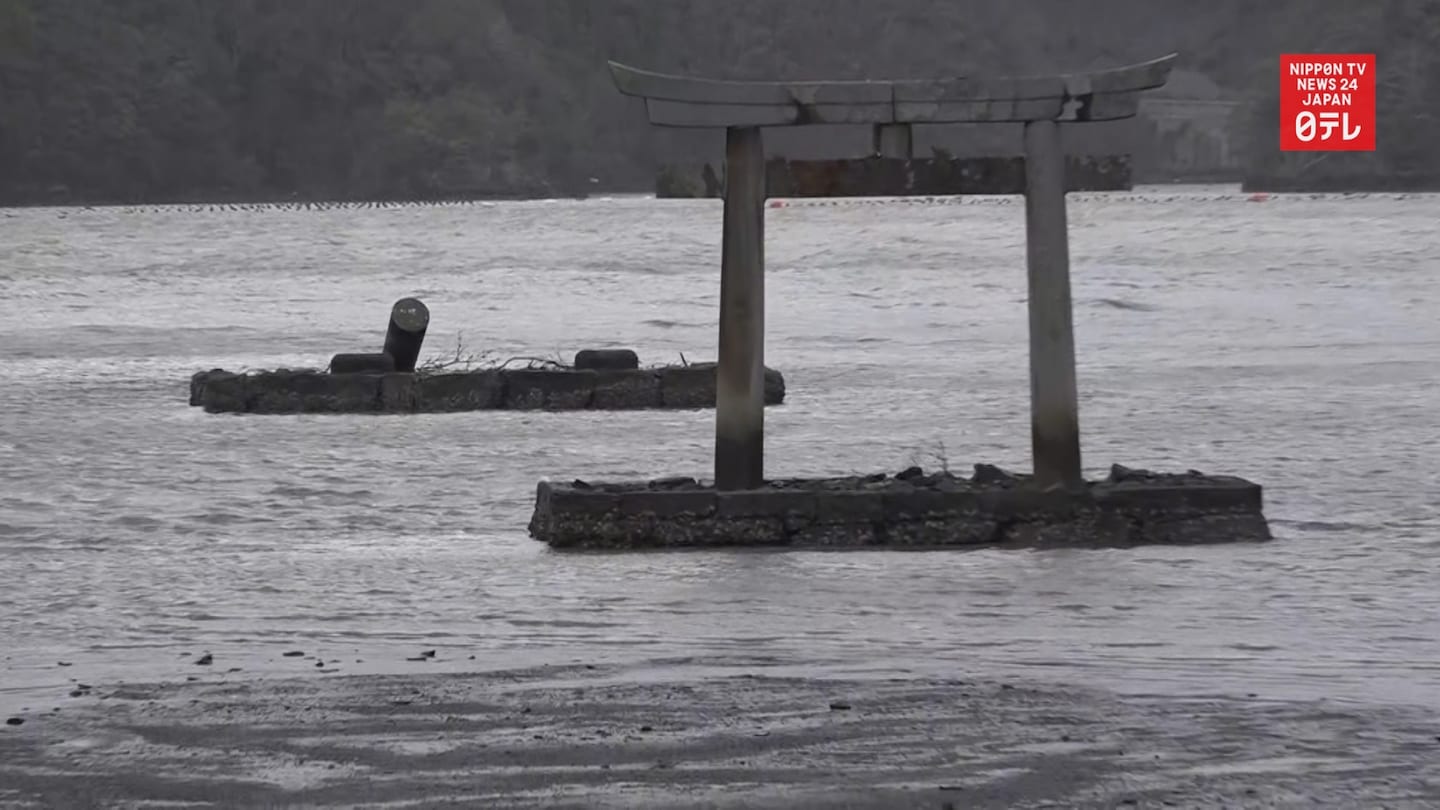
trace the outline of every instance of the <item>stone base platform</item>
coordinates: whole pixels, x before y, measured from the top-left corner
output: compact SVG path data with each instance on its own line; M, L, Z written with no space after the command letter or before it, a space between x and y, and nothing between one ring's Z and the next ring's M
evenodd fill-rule
M1078 491L1040 490L1028 476L1010 474L989 465L978 465L972 479L912 468L892 477L882 474L860 478L769 481L761 490L722 492L688 477L631 483L540 483L529 532L553 548L594 550L760 547L851 549L923 549L984 546L1055 547L1126 547L1149 544L1194 544L1268 540L1272 538L1262 510L1262 487L1243 479L1197 473L1161 474L1115 466L1106 480L1087 483Z
M285 370L239 374L218 369L196 373L190 382L190 404L211 413L285 414L306 413L433 413L487 410L568 410L697 409L716 407L716 367L715 363L642 369L612 370L538 369L498 369L452 373L331 374L315 371ZM767 405L782 404L786 391L782 374L766 368L764 397Z

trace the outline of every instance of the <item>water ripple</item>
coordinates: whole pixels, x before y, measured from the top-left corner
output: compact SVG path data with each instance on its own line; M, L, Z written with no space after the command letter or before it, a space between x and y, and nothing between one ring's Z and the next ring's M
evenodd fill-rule
M1289 199L1255 206L1230 193L1072 196L1072 258L1086 459L1096 472L1112 463L1232 472L1262 481L1279 542L1263 547L1113 551L831 554L722 552L648 556L551 554L524 535L536 481L545 476L612 478L708 472L713 415L705 412L238 418L206 415L185 405L185 380L199 368L321 367L334 352L374 349L394 299L420 293L433 309L430 345L512 355L566 354L588 345L634 345L644 362L714 359L720 239L713 205L649 200L307 212L223 213L168 208L16 211L0 234L0 346L0 596L1 681L18 686L64 682L52 662L64 659L87 677L176 678L194 672L184 654L207 650L248 676L290 671L278 652L301 645L372 671L413 671L417 645L445 650L465 666L741 655L824 668L952 675L958 670L1013 671L1140 691L1281 693L1440 703L1440 597L1431 585L1440 535L1440 436L1433 428L1440 405L1440 274L1439 198ZM767 361L787 374L789 402L767 413L769 473L818 476L920 464L1028 466L1024 219L1015 205L794 206L769 212Z

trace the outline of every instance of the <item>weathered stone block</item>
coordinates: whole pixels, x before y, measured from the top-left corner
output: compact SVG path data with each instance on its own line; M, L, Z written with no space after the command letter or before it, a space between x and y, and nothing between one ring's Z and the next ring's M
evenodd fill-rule
M1095 486L1093 492L1096 502L1104 507L1129 510L1165 510L1186 509L1200 511L1216 509L1248 510L1261 508L1262 492L1259 486L1241 479L1214 477L1203 479L1172 481L1106 483Z
M1039 490L1024 476L977 476L979 483L945 473L930 476L909 471L894 479L882 475L836 479L773 481L756 490L718 492L687 478L616 484L545 484L539 488L530 533L555 547L612 548L666 548L764 545L800 548L940 548L991 544L1047 548L1087 546L1125 547L1148 543L1203 543L1269 540L1257 487L1243 480L1182 476L1163 484L1158 477L1109 482L1126 489L1120 505L1093 496L1108 484L1094 484L1072 490ZM1192 494L1225 490L1230 496L1176 497L1177 488ZM1153 501L1143 500L1142 490L1155 494Z
M551 507L565 514L589 517L601 516L616 512L620 509L622 496L617 493L600 490L578 490L567 488L551 492Z
M978 510L1003 520L1014 519L1070 519L1078 509L1093 508L1093 498L1088 491L1070 493L1059 489L1046 491L1030 486L1006 486L994 488L985 488L977 491Z
M869 522L874 523L884 519L884 494L879 491L833 490L816 492L815 523L824 524Z
M421 387L416 376L408 373L391 373L380 376L380 410L386 412L413 412L419 410L421 399Z
M710 408L715 406L718 365L714 363L696 363L688 366L670 367L659 370L662 406L668 408ZM764 379L763 399L766 405L777 405L784 401L786 388L783 376L777 370L766 368L763 373Z
M593 396L595 379L595 373L591 371L536 369L521 369L502 371L505 382L504 408L516 410L564 409L583 409L588 407Z
M1196 514L1180 517L1148 517L1139 523L1139 534L1145 542L1178 545L1212 544L1236 536L1265 540L1271 539L1268 524L1262 516L1250 514L1223 513L1219 514Z
M973 514L979 509L979 496L972 490L943 490L932 488L900 488L883 491L883 511L886 520L916 520L934 517Z
M676 517L680 516L707 517L714 513L716 506L716 492L710 489L700 490L652 490L623 493L619 495L619 507L621 515L633 515L648 514L660 517Z
M876 545L880 536L874 523L865 522L855 523L832 523L826 524L816 523L800 529L788 537L788 545L798 548L858 548Z
M341 374L283 370L240 375L218 370L195 373L190 380L190 403L212 412L292 413L304 412L367 413L453 412L498 409L545 409L550 410L672 408L712 408L715 404L714 364L671 369L595 370L556 369L492 370L429 374L355 372ZM766 404L778 404L784 397L783 377L767 369Z
M310 413L373 412L379 408L380 375L366 374L332 375L306 371L251 375L247 381L247 404L252 412L273 414Z
M724 518L755 517L775 517L779 518L798 517L813 519L816 508L815 492L798 489L792 490L763 489L722 492L717 495L717 516Z
M658 373L647 371L629 371L603 370L593 372L593 399L589 406L596 409L632 409L657 408L661 406L661 378Z
M709 364L699 364L686 367L671 367L660 371L661 404L667 408L711 408L715 406L716 398L716 366Z
M248 410L248 393L247 378L243 375L217 370L207 372L202 372L192 377L191 404L201 406L208 412L235 412Z
M470 372L415 375L416 409L423 412L440 413L469 411L499 408L504 406L504 380L499 372L495 371Z
M965 517L951 515L951 517L887 522L883 525L883 536L880 540L886 547L911 548L938 548L981 545L996 542L999 527L996 521L975 516Z
M783 403L786 392L786 385L782 374L777 370L766 368L763 373L764 379L764 401L766 405L777 405Z

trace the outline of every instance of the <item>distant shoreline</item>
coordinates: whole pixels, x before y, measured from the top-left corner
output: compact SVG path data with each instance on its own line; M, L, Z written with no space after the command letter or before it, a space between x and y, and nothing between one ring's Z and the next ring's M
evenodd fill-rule
M1241 190L1245 192L1264 193L1427 193L1440 192L1440 175L1376 175L1292 176L1253 174L1245 177L1241 184Z

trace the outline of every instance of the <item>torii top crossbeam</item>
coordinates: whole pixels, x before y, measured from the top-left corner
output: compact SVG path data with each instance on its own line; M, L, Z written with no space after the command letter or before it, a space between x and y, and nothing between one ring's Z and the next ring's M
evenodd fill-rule
M763 486L764 231L766 178L761 128L821 124L872 124L881 161L901 159L910 172L911 128L915 124L1023 123L1030 337L1031 421L1035 479L1043 485L1079 486L1082 480L1065 202L1066 166L1058 124L1119 120L1136 116L1141 93L1165 85L1177 54L1147 62L1104 71L1023 78L956 78L929 80L756 82L701 79L648 72L612 62L609 67L619 92L644 99L650 123L667 127L727 129L716 408L715 483L723 491Z
M955 78L928 80L767 82L725 81L660 74L609 62L615 84L622 94L644 98L651 124L670 127L764 127L815 124L944 124L948 123L1061 121L1087 122L1124 119L1136 115L1141 92L1164 86L1178 54L1171 54L1154 60L1114 69L1064 75L1005 78Z

